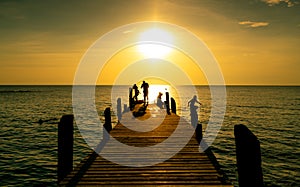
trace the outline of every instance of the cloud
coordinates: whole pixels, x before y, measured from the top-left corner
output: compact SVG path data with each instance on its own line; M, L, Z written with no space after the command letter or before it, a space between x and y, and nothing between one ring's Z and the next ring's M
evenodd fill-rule
M134 32L134 29L130 30L123 31L123 34L125 34L129 33Z
M244 26L254 28L261 27L265 27L269 25L269 23L267 22L260 22L246 21L242 21L238 23L241 25L246 25Z
M294 6L294 3L290 0L262 0L260 1L264 2L270 6L276 5L282 2L286 3L288 7L290 7Z

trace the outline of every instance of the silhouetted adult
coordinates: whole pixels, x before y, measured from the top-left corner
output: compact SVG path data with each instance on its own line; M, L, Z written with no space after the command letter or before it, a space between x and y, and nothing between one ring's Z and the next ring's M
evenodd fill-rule
M197 100L197 96L195 94L192 99L188 102L188 106L190 107L190 111L191 121L193 127L196 127L198 122L198 117L197 110L199 107L194 105L197 103L201 105L201 103Z
M137 98L139 94L139 90L136 84L133 85L134 95L134 99L136 103L138 100Z
M149 84L147 82L143 81L143 85L142 83L141 88L143 88L144 99L144 103L148 102L148 92Z

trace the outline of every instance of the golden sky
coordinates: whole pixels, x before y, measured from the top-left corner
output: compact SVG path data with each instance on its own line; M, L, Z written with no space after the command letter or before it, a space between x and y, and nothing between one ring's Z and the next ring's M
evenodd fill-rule
M300 85L300 0L226 0L222 1L216 0L167 0L163 1L151 0L135 0L125 1L121 0L79 1L18 1L10 0L8 1L0 1L0 84L72 84L77 67L81 59L90 46L100 37L111 30L126 24L143 21L160 21L178 25L192 32L204 41L216 58L222 71L226 84L231 85L241 84L278 85ZM192 66L178 66L191 75L202 73ZM112 84L115 77L105 80L100 78L100 82L104 84ZM168 60L178 60L177 66L182 57L175 58L176 50ZM206 83L202 74L196 84ZM130 62L127 54L126 60ZM118 72L113 73L116 77ZM107 64L106 69L111 65Z

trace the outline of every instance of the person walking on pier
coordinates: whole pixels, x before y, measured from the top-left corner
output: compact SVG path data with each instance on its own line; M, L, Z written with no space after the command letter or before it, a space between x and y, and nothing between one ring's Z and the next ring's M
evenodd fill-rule
M196 127L198 122L198 116L197 112L198 106L195 106L196 102L197 103L200 105L203 105L197 100L197 96L195 94L192 99L188 102L188 105L190 108L191 123L193 127Z
M139 90L136 84L134 84L133 87L134 93L134 97L133 97L136 103L138 100L138 98L137 98L139 94Z
M142 83L141 88L143 88L144 99L144 103L146 103L147 102L148 104L148 94L149 84L147 82L143 81L143 85Z

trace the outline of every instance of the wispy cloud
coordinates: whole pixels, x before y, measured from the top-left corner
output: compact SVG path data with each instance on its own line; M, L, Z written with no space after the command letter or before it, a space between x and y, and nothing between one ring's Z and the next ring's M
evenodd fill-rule
M246 21L242 21L238 23L241 25L245 25L243 26L254 28L261 27L265 27L269 25L269 23L267 22L260 22Z
M134 32L134 29L130 30L123 31L123 34L125 34L129 33Z
M288 7L290 7L294 6L294 3L290 0L260 0L266 3L270 6L272 6L278 4L282 2L287 4Z

